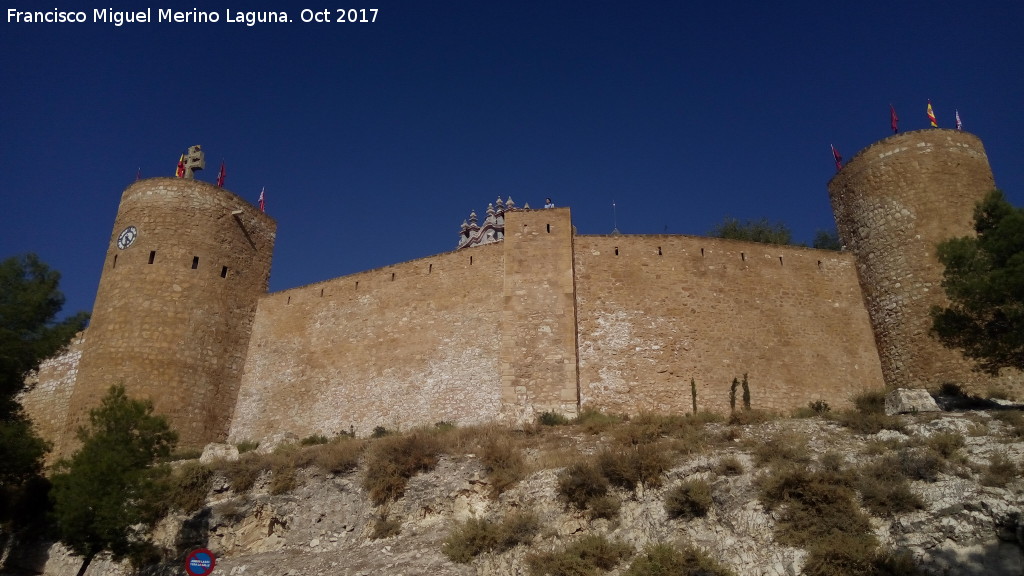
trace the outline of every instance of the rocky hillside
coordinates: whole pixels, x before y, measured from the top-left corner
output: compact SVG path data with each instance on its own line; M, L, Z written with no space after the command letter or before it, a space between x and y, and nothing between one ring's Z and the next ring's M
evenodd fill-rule
M235 462L181 465L171 501L194 512L173 511L154 533L154 541L176 560L144 572L181 574L181 559L192 548L207 547L217 555L216 574L256 576L301 575L348 575L677 574L703 563L705 574L770 575L825 574L949 574L1022 575L1024 484L1019 473L1024 462L1024 414L1017 409L925 413L893 416L855 412L837 415L821 412L802 418L771 419L760 413L740 413L734 424L694 418L641 416L627 421L591 414L580 423L533 427L517 431L491 427L464 429L440 425L436 429L369 440L323 439L245 454ZM45 555L21 561L53 575L75 574L80 562L55 545ZM87 573L92 576L132 573L126 566L97 559ZM671 553L679 564L675 572L659 572L657 555ZM189 486L198 486L204 495L193 504L178 504ZM230 446L222 455L231 460L236 454Z

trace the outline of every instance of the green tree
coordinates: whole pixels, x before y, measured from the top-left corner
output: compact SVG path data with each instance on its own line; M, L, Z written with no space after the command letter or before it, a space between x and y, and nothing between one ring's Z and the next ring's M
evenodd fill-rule
M83 328L89 316L83 312L59 322L54 320L64 304L64 297L58 288L60 275L43 263L33 253L24 256L7 258L0 263L0 536L5 538L31 524L38 525L45 516L47 483L41 476L44 455L48 449L47 443L37 436L15 397L23 388L26 375L37 367L40 361L58 351L75 333Z
M950 239L938 244L937 257L945 267L942 285L951 304L947 307L933 307L931 314L933 322L932 333L947 347L960 349L986 371L996 374L1003 366L1024 369L1024 209L1016 208L1007 202L1001 191L993 190L975 207L974 218L976 236Z
M791 244L791 232L785 224L779 223L771 223L764 219L755 221L749 220L742 222L735 218L726 217L722 222L711 230L710 235L715 237L771 244Z
M18 411L14 397L23 387L26 374L37 367L40 361L52 355L65 345L75 333L84 328L89 314L82 312L58 322L56 318L64 303L64 297L58 288L60 274L46 266L34 253L19 257L12 257L0 262L0 420Z
M818 249L831 250L838 251L842 249L842 244L835 230L818 230L813 240L812 247Z
M170 455L178 437L162 416L153 415L153 403L129 398L123 386L113 386L103 400L101 405L90 412L90 428L79 428L77 435L83 445L70 460L62 460L58 465L51 493L60 540L85 559L79 574L83 574L94 557L102 551L110 551L115 559L129 557L135 562L153 547L144 535L163 513L158 493L168 474L167 466L153 466L157 459Z

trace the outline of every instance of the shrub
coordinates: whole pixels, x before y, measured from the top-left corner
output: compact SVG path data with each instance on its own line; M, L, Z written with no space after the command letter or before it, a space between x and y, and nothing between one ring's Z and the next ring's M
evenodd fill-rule
M822 414L827 413L831 411L829 404L823 400L819 400L814 401L808 403L808 408L817 414Z
M669 491L666 495L664 507L669 518L679 518L688 520L705 516L713 505L711 487L708 482L702 479L686 480Z
M471 518L453 530L442 546L442 552L455 563L467 563L480 554L487 552L501 553L518 545L531 542L539 529L540 523L534 514L527 512L509 515L502 523L495 523L482 519Z
M540 414L537 418L538 424L545 426L562 426L570 424L570 420L565 416L559 413L548 411Z
M784 462L808 464L812 461L811 454L807 446L807 437L795 432L779 432L767 440L753 445L753 455L757 466L764 466L779 462Z
M191 513L205 506L207 496L212 484L213 472L206 466L197 462L187 462L174 471L170 479L169 490L167 494L168 504L171 508L178 509L186 513Z
M1005 453L995 453L991 456L989 466L982 476L981 483L986 486L1004 487L1010 482L1016 479L1018 474L1018 469L1015 463L1007 457Z
M934 482L937 478L939 473L945 471L945 460L934 450L926 448L912 448L900 450L898 461L901 470L910 479Z
M283 454L274 459L272 467L272 474L269 489L270 493L274 495L278 495L290 492L298 486L298 482L296 465L294 459L288 455Z
M623 421L622 417L613 415L609 415L599 411L590 409L587 409L582 411L576 419L575 424L582 427L585 431L591 434L597 434L603 432Z
M863 434L875 434L885 429L903 432L905 428L901 419L897 416L886 415L884 411L878 412L872 412L845 410L835 414L834 418L836 422L856 433Z
M326 444L315 448L312 457L312 464L324 471L333 474L342 474L354 470L358 465L359 459L366 446L365 441L359 440L346 436L341 436Z
M598 467L611 484L634 491L639 484L655 488L661 486L661 475L671 467L671 461L667 454L656 445L644 444L632 449L613 451L606 450L598 455Z
M379 425L374 427L371 434L371 438L382 438L391 435L391 431L390 431L384 426Z
M563 551L528 555L526 560L531 576L557 575L586 576L597 574L599 570L604 571L610 570L632 554L633 549L630 545L611 541L600 535L586 535L566 547Z
M300 445L305 446L318 445L327 444L330 440L325 436L320 434L316 434L304 438L300 441Z
M735 476L743 474L744 470L743 463L735 456L732 455L724 457L718 461L713 470L717 475L724 476Z
M622 576L734 576L734 572L718 563L706 554L693 547L686 547L680 550L666 544L656 544L645 549L642 555L635 559L629 569Z
M232 462L222 462L219 469L227 478L232 490L237 493L245 492L251 489L260 476L267 468L265 460L257 456L250 452L241 457L237 460Z
M784 505L781 516L775 530L776 539L783 544L799 547L804 547L836 534L868 534L870 527L867 516L862 513L855 503L853 490L847 485L845 477L827 472L809 470L806 466L790 465L773 469L759 479L759 493L762 503L769 509Z
M389 436L378 439L370 448L367 457L364 485L374 505L381 505L401 497L410 478L418 473L432 470L438 462L440 451L440 444L435 436L422 430L418 430L402 436Z
M757 424L767 422L777 418L774 414L770 412L762 410L753 410L749 408L739 412L734 412L729 416L728 423L731 425L746 425Z
M588 508L590 519L602 518L612 520L618 516L621 508L621 502L617 497L610 495L605 495L594 498L589 501Z
M558 493L570 504L581 510L586 510L594 500L605 496L609 488L608 480L591 464L583 462L578 462L568 467L558 475Z
M894 455L877 460L862 468L857 479L857 489L861 493L863 504L875 515L882 516L898 514L908 512L925 507L923 501L911 491L907 478L903 473L899 458Z
M939 432L927 438L926 444L934 450L944 458L948 459L956 453L961 448L965 445L965 439L961 434L954 432Z
M525 476L526 468L521 452L506 438L491 438L486 440L481 448L481 460L485 467L490 478L492 496L496 497L515 484Z
M389 512L385 510L379 514L375 519L373 529L369 538L374 540L387 538L399 535L401 532L401 521L390 517Z
M1010 427L1009 436L1019 438L1024 437L1024 413L1020 410L1001 410L992 412L993 418L1002 422Z
M255 450L259 446L259 442L255 441L248 440L244 440L235 445L236 447L240 455Z
M871 534L847 534L839 533L809 544L808 555L801 573L805 576L875 576L874 564L877 548L877 542Z
M853 399L856 410L864 414L884 414L885 392L880 390L869 390L857 394Z

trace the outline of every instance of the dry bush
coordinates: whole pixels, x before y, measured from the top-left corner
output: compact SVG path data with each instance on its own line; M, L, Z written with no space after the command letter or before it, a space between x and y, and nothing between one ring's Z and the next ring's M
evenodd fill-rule
M751 447L756 465L760 467L782 462L808 464L812 462L812 456L807 444L808 440L805 434L789 431L782 431L762 442L753 443Z
M890 416L880 412L872 412L868 413L850 410L844 410L830 414L834 421L856 433L866 435L875 434L884 429L905 432L905 427L901 419L897 416Z
M612 431L612 435L618 443L627 446L636 446L653 443L665 438L682 438L686 439L699 438L702 423L696 419L680 415L664 415L648 413L642 413L625 422Z
M587 510L592 502L607 495L609 488L609 482L594 465L586 462L578 462L569 466L558 475L558 493L569 504L580 510Z
M237 443L236 447L240 455L255 450L259 446L259 442L255 441L248 440L244 440Z
M679 518L688 520L705 516L713 505L711 485L704 479L691 479L683 482L672 489L666 494L664 506L668 517L674 519Z
M213 472L210 468L197 462L188 462L173 471L170 480L169 489L167 495L167 503L171 508L180 510L186 513L191 513L205 506L207 497L212 484Z
M500 524L481 519L471 518L453 530L442 546L442 551L451 561L459 563L467 563L480 554L488 552L502 553L520 544L529 544L541 527L538 518L531 511L508 515Z
M758 424L778 419L778 415L772 412L758 409L748 409L732 412L728 420L729 425L749 425Z
M437 464L441 450L441 445L436 436L424 430L416 430L404 435L391 435L379 438L369 447L366 462L366 474L363 485L375 505L381 505L401 497L410 478L418 473L432 470Z
M1015 463L1007 457L1005 453L994 453L990 459L990 462L986 470L982 475L981 482L984 486L1004 487L1018 477L1019 470Z
M271 470L272 475L269 487L270 494L277 495L287 493L295 489L298 485L298 478L297 471L300 466L300 460L304 455L301 451L295 450L277 451L270 456Z
M1012 438L1019 438L1024 437L1024 412L1019 409L1010 409L1006 410L1000 410L991 412L993 419L997 420L1009 426L1008 436Z
M924 504L922 500L910 490L910 485L897 456L891 455L874 461L860 469L856 486L861 495L863 504L874 514L880 516L890 516L923 508Z
M385 509L377 515L374 521L373 529L369 537L373 540L388 538L401 534L401 521L391 517L389 511Z
M853 401L856 411L866 414L875 414L879 413L884 414L885 392L881 390L866 390L854 396Z
M925 443L944 458L948 459L958 452L966 443L964 438L961 434L954 432L939 432L927 438Z
M540 414L537 418L537 423L542 426L562 426L569 425L571 422L569 418L559 413L548 411Z
M635 559L629 569L622 576L734 576L734 572L723 566L709 556L698 549L689 546L681 549L675 548L667 544L656 544L645 549L643 553Z
M768 473L758 479L760 500L769 510L782 506L782 513L775 530L776 539L783 544L799 547L804 547L837 534L856 535L869 534L870 528L868 517L856 506L853 489L849 486L847 477L823 471L813 471L802 465L785 465L771 468Z
M585 431L591 434L598 434L606 431L624 421L622 416L611 415L592 409L584 409L575 420L574 424L580 427Z
M503 492L521 480L526 474L526 466L521 452L514 443L510 442L507 438L490 438L482 445L480 456L490 478L492 496L496 498Z
M532 554L525 558L531 576L557 575L576 576L588 576L613 569L620 563L632 555L633 549L629 544L610 541L601 535L587 535L568 545L562 551Z
M716 475L723 476L737 476L743 474L744 470L744 467L741 461L735 455L729 455L720 459L716 464L713 470Z
M335 438L329 443L309 449L312 457L311 463L325 472L333 474L342 474L352 471L358 466L359 460L366 446L366 441L345 436Z
M905 476L912 480L923 480L929 482L936 482L939 473L944 472L946 468L946 460L937 452L929 448L906 448L898 451L898 457L893 460L893 464L897 464Z
M598 467L600 471L613 485L630 490L635 490L638 485L655 488L661 486L661 477L672 465L671 459L660 446L652 444L644 444L631 448L621 449L616 451L606 450L598 454Z
M588 508L588 515L591 520L600 518L612 520L618 517L621 507L621 501L615 496L608 494L607 495L596 497L589 501Z
M269 464L265 458L250 452L243 455L237 460L232 462L224 461L217 464L217 470L225 475L233 491L237 493L245 492L251 489L263 472L269 469Z

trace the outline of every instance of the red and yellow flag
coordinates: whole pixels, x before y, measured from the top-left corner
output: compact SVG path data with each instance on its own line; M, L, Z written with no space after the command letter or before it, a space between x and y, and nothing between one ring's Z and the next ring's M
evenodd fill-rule
M180 157L177 167L176 173L176 177L180 178L184 178L185 174L185 156L183 153Z
M931 102L929 99L927 106L927 115L929 119L930 123L932 127L938 127L936 118L934 114Z

